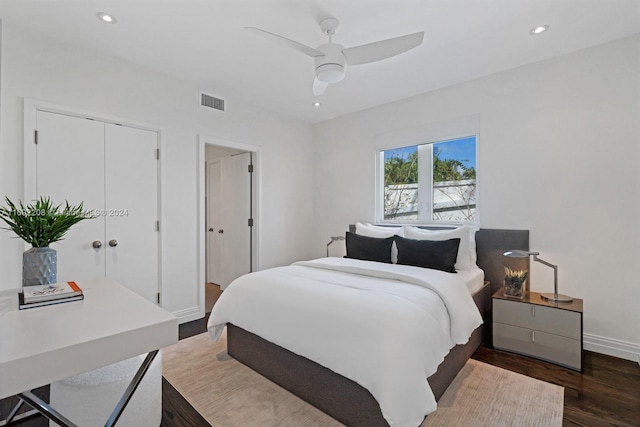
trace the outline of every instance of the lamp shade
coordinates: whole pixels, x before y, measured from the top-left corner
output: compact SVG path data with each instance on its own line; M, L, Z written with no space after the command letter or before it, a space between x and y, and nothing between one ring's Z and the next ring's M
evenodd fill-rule
M511 250L504 252L503 256L514 258L526 258L530 256L531 255L539 255L539 253L537 252L533 252L521 250L513 249L515 250Z

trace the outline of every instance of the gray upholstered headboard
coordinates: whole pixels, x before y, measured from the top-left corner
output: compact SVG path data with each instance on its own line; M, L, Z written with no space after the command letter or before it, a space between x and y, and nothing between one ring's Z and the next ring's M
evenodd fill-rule
M479 229L476 234L477 265L485 272L485 280L491 282L491 295L503 286L505 257L504 259L503 253L508 250L513 249L529 250L529 230L524 230ZM349 224L349 231L355 234L355 224ZM420 227L424 228L435 229L432 227ZM448 227L439 227L442 228L450 228Z

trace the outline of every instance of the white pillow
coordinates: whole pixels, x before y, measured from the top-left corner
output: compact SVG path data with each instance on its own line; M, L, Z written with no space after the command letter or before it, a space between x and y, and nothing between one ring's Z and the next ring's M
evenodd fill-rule
M356 225L356 234L362 235L370 237L385 238L390 237L394 235L398 235L404 238L404 230L402 226L377 226L367 223L361 223L357 222Z
M469 226L470 246L470 252L472 264L472 267L477 267L477 255L476 238L475 240L476 233L479 229L478 227L474 226Z
M367 223L358 223L356 225L356 234L376 238L387 238L395 235L404 236L404 230L402 226L391 226L389 227L377 226ZM391 256L392 263L397 263L398 250L395 242L392 243Z
M404 237L411 239L440 241L445 240L459 238L460 242L457 259L455 265L455 270L470 270L475 268L477 258L476 254L475 233L476 230L469 226L462 226L455 229L447 230L429 230L406 226L404 228Z

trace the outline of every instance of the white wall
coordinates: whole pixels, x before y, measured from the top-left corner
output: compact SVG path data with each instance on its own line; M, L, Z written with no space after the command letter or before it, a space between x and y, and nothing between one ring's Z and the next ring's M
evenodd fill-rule
M640 38L636 36L497 74L315 125L314 131L316 255L321 255L322 244L330 236L343 233L348 223L374 220L374 153L381 135L423 127L427 124L480 113L479 169L478 173L480 225L485 228L530 229L530 248L541 252L541 258L559 265L560 292L584 299L584 327L586 348L639 361L640 348L640 276L636 269L640 251ZM553 288L552 270L536 262L532 269L533 291L548 292Z
M225 113L204 109L197 104L199 91L216 94L215 87L198 87L118 59L57 42L45 36L31 33L5 23L3 27L0 150L0 195L18 199L23 198L23 147L22 114L24 97L67 106L73 109L157 125L163 129L162 180L163 252L162 256L163 304L168 310L186 316L193 316L198 304L198 226L197 160L198 134L260 147L261 155L262 228L260 238L259 269L285 264L308 257L310 232L308 225L312 216L312 129L310 125L242 104L227 97ZM11 238L10 233L2 231L0 235L0 290L21 285L21 253L24 248L19 240Z
M242 152L242 150L220 146L213 145L207 144L205 147L205 160L206 162L217 160L224 157L228 157L235 154Z

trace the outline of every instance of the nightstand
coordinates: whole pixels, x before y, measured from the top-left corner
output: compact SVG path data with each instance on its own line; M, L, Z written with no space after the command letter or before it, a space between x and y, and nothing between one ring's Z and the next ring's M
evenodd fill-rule
M570 303L555 303L543 300L538 292L530 292L523 300L503 296L503 289L499 289L492 297L493 311L493 344L494 348L513 352L533 357L563 366L582 372L583 326L583 299L575 299Z

